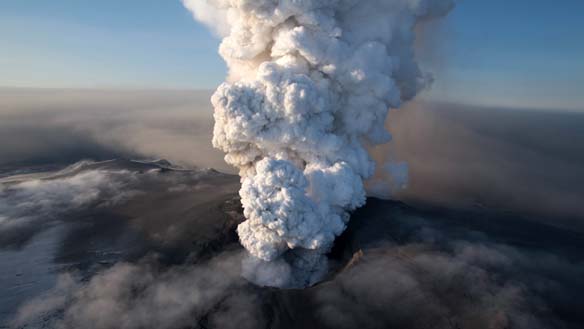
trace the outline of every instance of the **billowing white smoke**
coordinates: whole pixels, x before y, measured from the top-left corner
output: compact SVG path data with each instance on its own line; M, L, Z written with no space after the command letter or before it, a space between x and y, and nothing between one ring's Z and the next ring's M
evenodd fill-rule
M195 17L224 37L219 51L229 66L230 74L228 81L220 86L212 98L215 112L214 146L226 152L226 161L239 168L242 179L241 197L247 220L237 228L241 242L252 256L248 277L264 285L299 286L309 285L319 280L326 265L326 255L334 240L345 228L351 211L365 203L363 180L373 175L375 165L366 151L366 145L389 142L390 134L383 128L388 111L413 97L431 82L431 77L422 73L415 60L413 48L415 25L420 21L444 15L453 7L451 0L184 0L184 5L194 12Z

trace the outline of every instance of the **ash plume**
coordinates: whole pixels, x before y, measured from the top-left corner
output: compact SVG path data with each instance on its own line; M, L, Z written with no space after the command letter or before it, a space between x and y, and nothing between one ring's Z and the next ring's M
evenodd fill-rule
M431 83L431 76L422 72L416 61L414 51L415 27L419 22L443 16L454 6L451 0L207 0L183 0L185 6L194 12L194 16L224 37L219 52L229 66L229 80L221 85L212 97L215 122L213 145L226 153L225 161L239 169L242 183L240 193L247 220L237 228L241 242L251 255L248 277L264 285L299 287L313 284L320 279L326 267L326 254L331 248L335 238L343 232L349 219L349 212L365 204L365 191L363 181L373 175L375 165L367 151L366 146L388 142L392 136L383 128L389 109L399 107ZM286 273L287 280L282 281L282 273Z

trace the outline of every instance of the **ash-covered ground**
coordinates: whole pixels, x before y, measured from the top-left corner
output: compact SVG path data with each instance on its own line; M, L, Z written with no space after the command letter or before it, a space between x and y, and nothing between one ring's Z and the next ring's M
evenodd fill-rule
M57 170L3 177L0 193L0 223L0 316L3 327L28 328L495 328L581 328L584 324L582 294L584 290L584 238L582 234L511 214L480 209L464 210L430 207L412 207L399 202L369 198L366 206L353 214L348 229L337 241L330 255L330 272L327 280L304 290L285 290L257 287L240 277L243 252L234 229L243 219L237 194L239 178L212 170L182 169L164 161L151 162L123 160L83 162Z

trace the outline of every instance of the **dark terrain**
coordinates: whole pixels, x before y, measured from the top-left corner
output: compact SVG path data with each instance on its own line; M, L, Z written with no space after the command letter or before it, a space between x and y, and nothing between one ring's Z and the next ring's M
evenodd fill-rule
M70 178L83 178L84 174L97 172L123 185L100 184L97 198L77 208L62 210L55 207L50 217L25 221L20 229L0 231L3 242L0 254L0 317L4 327L40 328L246 328L581 328L584 324L582 294L584 290L584 237L580 234L517 215L481 209L457 210L431 207L413 208L403 203L370 198L366 206L354 213L348 229L338 240L330 255L331 270L327 280L305 290L283 290L256 287L240 277L239 269L243 255L234 230L243 219L237 193L239 178L210 170L183 170L164 161L146 162L116 160L97 163L80 163L57 172L42 174L41 181L68 183ZM16 202L21 183L32 178L25 176L3 181L3 198ZM36 200L28 194L27 204L35 201L47 208L48 200ZM36 215L17 212L23 219ZM113 196L122 196L120 200L111 204Z

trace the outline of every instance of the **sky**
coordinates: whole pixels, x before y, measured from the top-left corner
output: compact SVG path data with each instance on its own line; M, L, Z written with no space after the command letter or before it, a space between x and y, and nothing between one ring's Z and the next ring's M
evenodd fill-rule
M192 19L179 0L51 0L1 0L0 8L0 87L165 89L212 89L224 79L226 67L217 53L218 38ZM436 82L432 89L421 96L428 99L476 105L503 106L549 109L584 109L584 44L581 40L584 32L584 1L578 0L489 0L461 0L453 12L443 22L431 24L424 29L420 57L423 68L435 74Z

